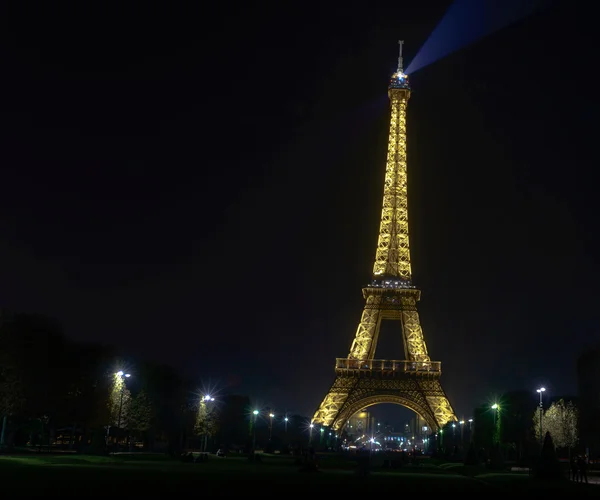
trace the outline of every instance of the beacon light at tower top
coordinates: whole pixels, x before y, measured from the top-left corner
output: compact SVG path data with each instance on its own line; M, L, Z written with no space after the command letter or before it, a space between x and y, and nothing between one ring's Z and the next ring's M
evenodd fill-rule
M410 90L410 86L408 76L400 71L396 71L392 76L389 87L393 89L393 88L404 89Z
M403 89L410 90L410 86L409 82L408 77L404 72L403 67L403 59L402 52L403 40L398 41L399 47L399 51L398 66L396 72L392 75L389 86L390 89Z

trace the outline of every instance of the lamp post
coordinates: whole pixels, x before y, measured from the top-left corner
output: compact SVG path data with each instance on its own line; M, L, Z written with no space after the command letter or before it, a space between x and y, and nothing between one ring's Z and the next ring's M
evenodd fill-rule
M493 424L494 422L493 429L493 433L494 431L493 437L493 441L496 441L497 437L496 428L496 416L500 409L500 406L496 403L495 403L490 407L494 410L493 417Z
M543 421L543 393L547 390L543 387L536 389L536 392L539 393L540 399L539 404L540 424L539 423L540 429L540 446L543 446L542 419Z
M286 434L287 432L287 426L289 419L286 415L284 418L285 432Z
M464 446L464 420L460 420L462 421L459 421L460 429L460 438L461 448L465 447Z
M120 398L118 415L117 422L117 429L120 429L122 416L123 401L125 388L125 378L129 378L131 375L120 370L115 374L120 385ZM108 435L110 431L110 426L107 426L107 442L108 440Z
M271 441L272 437L272 430L273 418L276 416L272 413L269 413L270 420L269 425L269 441Z
M120 371L115 374L119 377L120 383L120 402L118 416L117 427L120 428L121 422L123 402L123 398L125 389L125 383L124 378L128 378L131 376L129 373L125 373L122 371Z
M201 404L204 404L206 409L205 421L203 426L204 428L204 437L202 449L203 452L206 452L207 445L208 427L209 410L208 403L214 402L215 398L208 395L203 396Z
M259 412L258 410L255 410L251 413L253 413L253 437L252 454L254 455L255 450L256 434L256 422Z
M311 444L312 440L312 431L314 426L315 425L311 423L309 426L309 445Z
M454 423L452 423L452 441L453 447L456 446L456 441L455 432L456 424Z

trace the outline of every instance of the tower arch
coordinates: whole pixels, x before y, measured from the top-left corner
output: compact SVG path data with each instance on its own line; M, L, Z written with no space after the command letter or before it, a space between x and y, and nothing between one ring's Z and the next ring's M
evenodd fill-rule
M426 404L426 402L417 401L413 398L407 395L401 395L389 393L383 393L379 394L371 394L358 399L339 412L338 417L331 427L338 432L348 420L356 413L365 408L379 404L394 404L402 406L412 411L420 417L426 422L430 429L437 429L438 425L435 417Z

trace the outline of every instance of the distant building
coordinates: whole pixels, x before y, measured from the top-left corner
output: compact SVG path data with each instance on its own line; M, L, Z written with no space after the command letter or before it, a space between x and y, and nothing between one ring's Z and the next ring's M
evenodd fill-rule
M588 349L582 353L577 362L578 389L579 397L580 431L580 441L582 445L586 450L590 457L600 458L600 345L594 348Z
M346 433L356 439L363 435L370 435L374 434L376 424L375 419L367 409L363 409L351 417L346 424L345 429Z

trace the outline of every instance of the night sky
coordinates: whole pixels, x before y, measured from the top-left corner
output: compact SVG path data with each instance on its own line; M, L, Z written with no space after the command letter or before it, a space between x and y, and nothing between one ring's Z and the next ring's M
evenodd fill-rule
M40 4L35 9L16 2L3 13L0 57L2 91L0 149L0 307L47 314L60 320L70 338L113 343L173 366L202 384L251 395L255 400L310 416L333 381L334 358L346 356L362 311L361 287L370 280L379 224L388 130L387 82L396 65L398 38L405 39L405 60L409 63L442 17L450 2L394 2L394 9L372 1L336 9L294 1L238 8L227 2L218 8L202 2L134 3L106 9L102 3ZM596 53L590 14L582 2L559 2L410 75L413 91L408 110L409 210L414 284L422 290L420 314L431 358L444 362L442 382L458 414L467 414L494 394L546 384L552 394L575 394L575 359L584 347L598 341L597 128ZM402 359L401 338L384 329L377 358Z

